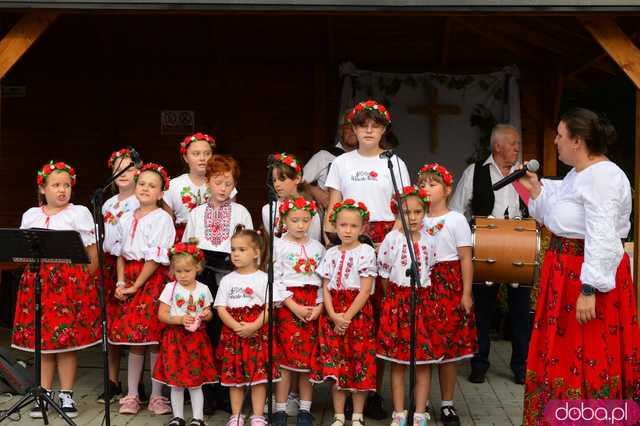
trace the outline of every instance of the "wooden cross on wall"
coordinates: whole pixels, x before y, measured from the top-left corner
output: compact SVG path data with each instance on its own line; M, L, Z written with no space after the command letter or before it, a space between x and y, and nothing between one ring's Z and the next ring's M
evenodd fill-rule
M431 102L429 105L416 107L409 107L407 111L411 114L418 114L425 115L430 122L431 138L430 143L431 141L430 149L431 153L435 153L438 147L438 115L461 115L461 108L455 105L450 105L438 104L438 90L433 86L430 91L430 98Z

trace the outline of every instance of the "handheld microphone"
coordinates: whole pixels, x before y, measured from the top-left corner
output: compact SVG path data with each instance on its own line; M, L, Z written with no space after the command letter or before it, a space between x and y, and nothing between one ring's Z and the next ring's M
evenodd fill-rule
M492 190L496 191L508 185L522 177L528 172L526 171L537 172L540 165L538 161L533 159L528 162L524 168L515 171L494 184L493 183Z
M389 159L393 157L395 154L395 152L391 149L390 149L383 151L379 156L379 158L385 158Z
M137 168L141 168L143 164L140 154L131 146L126 146L129 151L131 160L132 160L133 165Z

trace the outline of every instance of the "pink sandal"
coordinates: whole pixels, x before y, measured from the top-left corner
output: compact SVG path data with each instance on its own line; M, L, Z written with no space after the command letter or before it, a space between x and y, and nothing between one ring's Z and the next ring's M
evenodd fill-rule
M240 415L231 415L226 425L227 426L244 426L245 423L244 416Z
M160 415L171 414L172 412L171 406L168 399L162 396L151 396L149 404L147 409L156 415Z

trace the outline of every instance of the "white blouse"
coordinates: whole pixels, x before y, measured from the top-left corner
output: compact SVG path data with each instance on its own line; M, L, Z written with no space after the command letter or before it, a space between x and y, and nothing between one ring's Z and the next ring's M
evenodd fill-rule
M266 305L268 297L267 290L267 282L268 278L265 272L259 270L250 274L241 274L235 271L224 276L221 280L214 302L214 307L241 308ZM283 298L278 292L274 285L273 300L276 304L282 302Z
M198 248L205 250L230 253L230 240L237 225L242 224L247 229L253 229L253 225L250 213L244 206L230 201L229 204L224 204L217 209L212 207L207 203L201 205L191 210L182 240L184 242L188 242L190 238L198 238Z
M188 174L186 173L180 176L170 180L169 190L165 191L164 196L164 200L174 213L176 220L176 224L186 224L188 220L190 211L196 207L207 202L210 196L208 186L206 182L199 186L192 182ZM237 191L234 187L230 196L232 199L237 195Z
M406 273L409 269L411 264L411 260L406 241L405 235L401 232L397 230L391 230L386 236L379 248L377 262L379 275L397 285L404 287L410 287L410 278ZM419 241L414 242L414 251L418 265L420 276L418 285L423 288L431 285L430 279L429 262L428 239L425 233L421 232Z
M113 249L115 255L122 256L128 260L136 260L153 261L165 265L169 265L168 250L173 246L176 232L171 216L164 209L158 208L139 219L136 219L133 213L123 216L119 221L117 227L117 241Z
M437 217L425 217L423 229L427 236L431 259L429 264L432 266L438 262L458 260L459 258L457 249L460 247L472 246L472 237L470 227L464 215L456 211L452 210L445 214Z
M319 213L313 216L308 232L309 237L315 240L321 240L321 219ZM274 213L274 227L276 236L282 236L287 230L285 223L280 223L279 208L281 204L281 200L278 200ZM264 204L262 210L262 217L263 225L266 230L269 230L269 204Z
M206 307L210 307L213 302L213 297L208 287L201 283L196 281L196 288L191 292L177 282L171 282L166 284L159 298L161 302L170 306L170 316L183 316L188 314L194 317L203 312Z
M329 280L328 289L333 290L360 290L361 283L360 282L361 277L377 277L376 257L375 250L370 246L366 244L360 244L356 248L346 251L342 251L339 246L332 246L326 253L317 271L321 278ZM371 293L372 295L376 286L372 286Z
M580 278L583 283L588 284L602 292L607 292L614 288L616 271L624 253L621 239L626 238L630 229L630 217L632 206L632 198L629 180L623 171L613 162L605 161L593 164L580 172L573 169L560 181L542 179L543 189L536 199L531 199L529 203L530 214L557 236L584 240L584 260Z
M276 286L285 299L294 295L286 289L292 287L302 287L306 285L312 285L321 287L322 281L320 277L316 272L319 265L325 252L325 248L317 240L309 239L303 244L298 244L284 237L274 239L274 280ZM317 303L322 303L322 292L318 291Z
M86 207L80 205L76 205L69 203L66 208L53 215L47 215L44 210L44 207L32 207L23 214L21 222L20 229L41 228L55 230L74 230L79 232L83 243L85 247L89 246L96 243L95 229L92 215Z
M117 224L122 216L129 214L136 210L139 206L139 202L135 195L130 196L124 200L120 201L118 199L118 195L117 194L110 198L103 204L102 211L105 229L105 235L103 243L103 249L105 253L113 254L113 248L116 243L117 235Z

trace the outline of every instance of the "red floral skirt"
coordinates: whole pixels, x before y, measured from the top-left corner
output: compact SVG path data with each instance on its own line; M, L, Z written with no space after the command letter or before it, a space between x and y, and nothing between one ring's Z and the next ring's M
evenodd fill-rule
M90 274L88 265L58 264L44 264L40 267L42 314L42 334L41 345L43 353L52 353L79 350L100 343L101 337L100 309L95 277ZM28 269L23 272L18 290L12 340L12 347L26 351L33 351L35 343L35 274Z
M267 382L267 373L266 369L268 358L268 334L267 323L253 336L248 338L242 338L225 325L223 325L219 344L216 350L216 357L217 367L220 374L220 383L224 386L251 386ZM227 308L227 312L238 322L252 322L264 311L264 306L255 305L251 307L239 308ZM272 374L274 381L280 380L277 365L277 354L276 349L274 345L274 358L276 362L273 363Z
M368 222L365 226L363 232L366 235L377 245L381 244L386 236L393 228L395 221L379 221L375 222ZM384 296L384 292L381 281L382 281L381 277L375 277L375 288L374 292L371 296L370 299L375 311L380 312L381 307ZM380 315L374 318L377 328L379 325Z
M334 332L334 324L325 313L319 319L318 343L315 347L311 370L310 380L317 383L330 379L335 381L338 388L343 390L360 391L376 391L376 346L372 303L368 301L352 320L345 334L341 336ZM331 294L333 307L336 313L346 312L358 294L358 290L348 290L338 291L332 290Z
M616 272L616 288L606 293L596 293L596 318L583 325L578 325L575 309L581 286L580 275L583 262L583 240L566 239L553 236L543 262L540 280L540 288L532 336L530 341L526 377L524 407L524 425L542 425L545 406L550 400L563 399L640 399L640 341L634 285L631 277L629 256L625 254Z
M116 300L117 316L111 319L109 327L109 343L116 345L149 345L158 344L161 336L163 325L158 319L159 297L167 280L167 267L159 266L153 274L147 280L144 285L124 301ZM145 261L126 261L125 268L125 282L131 286L139 275L144 265Z
M431 271L431 285L425 289L425 294L424 318L426 330L429 332L430 352L439 362L450 362L472 357L477 348L477 334L475 316L473 311L468 315L461 305L463 290L462 274L459 260L435 263Z
M411 288L400 286L390 282L384 297L381 309L380 324L377 333L377 357L400 364L410 364L410 337L411 333L410 320ZM424 288L416 288L416 310L415 315L416 337L416 364L425 364L436 360L430 350L429 332L423 319L426 293Z
M317 336L318 321L304 323L290 310L287 307L283 306L276 311L276 336L279 353L279 366L285 369L302 372L310 372L311 357L316 343ZM289 287L287 290L293 293L293 301L301 305L315 307L319 288L313 285L307 285L303 287Z
M121 305L115 297L115 285L117 281L117 256L114 256L108 253L105 253L104 260L104 275L105 297L107 312L108 323L114 318L118 316Z
M200 327L197 331L191 332L178 325L171 325L164 328L162 335L159 354L153 374L153 379L168 385L185 388L199 387L204 384L217 382L218 376L214 363L213 351L208 336L204 327Z
M177 243L181 242L186 228L186 223L182 223L178 224L175 224L175 228L176 234L175 239L175 243Z

